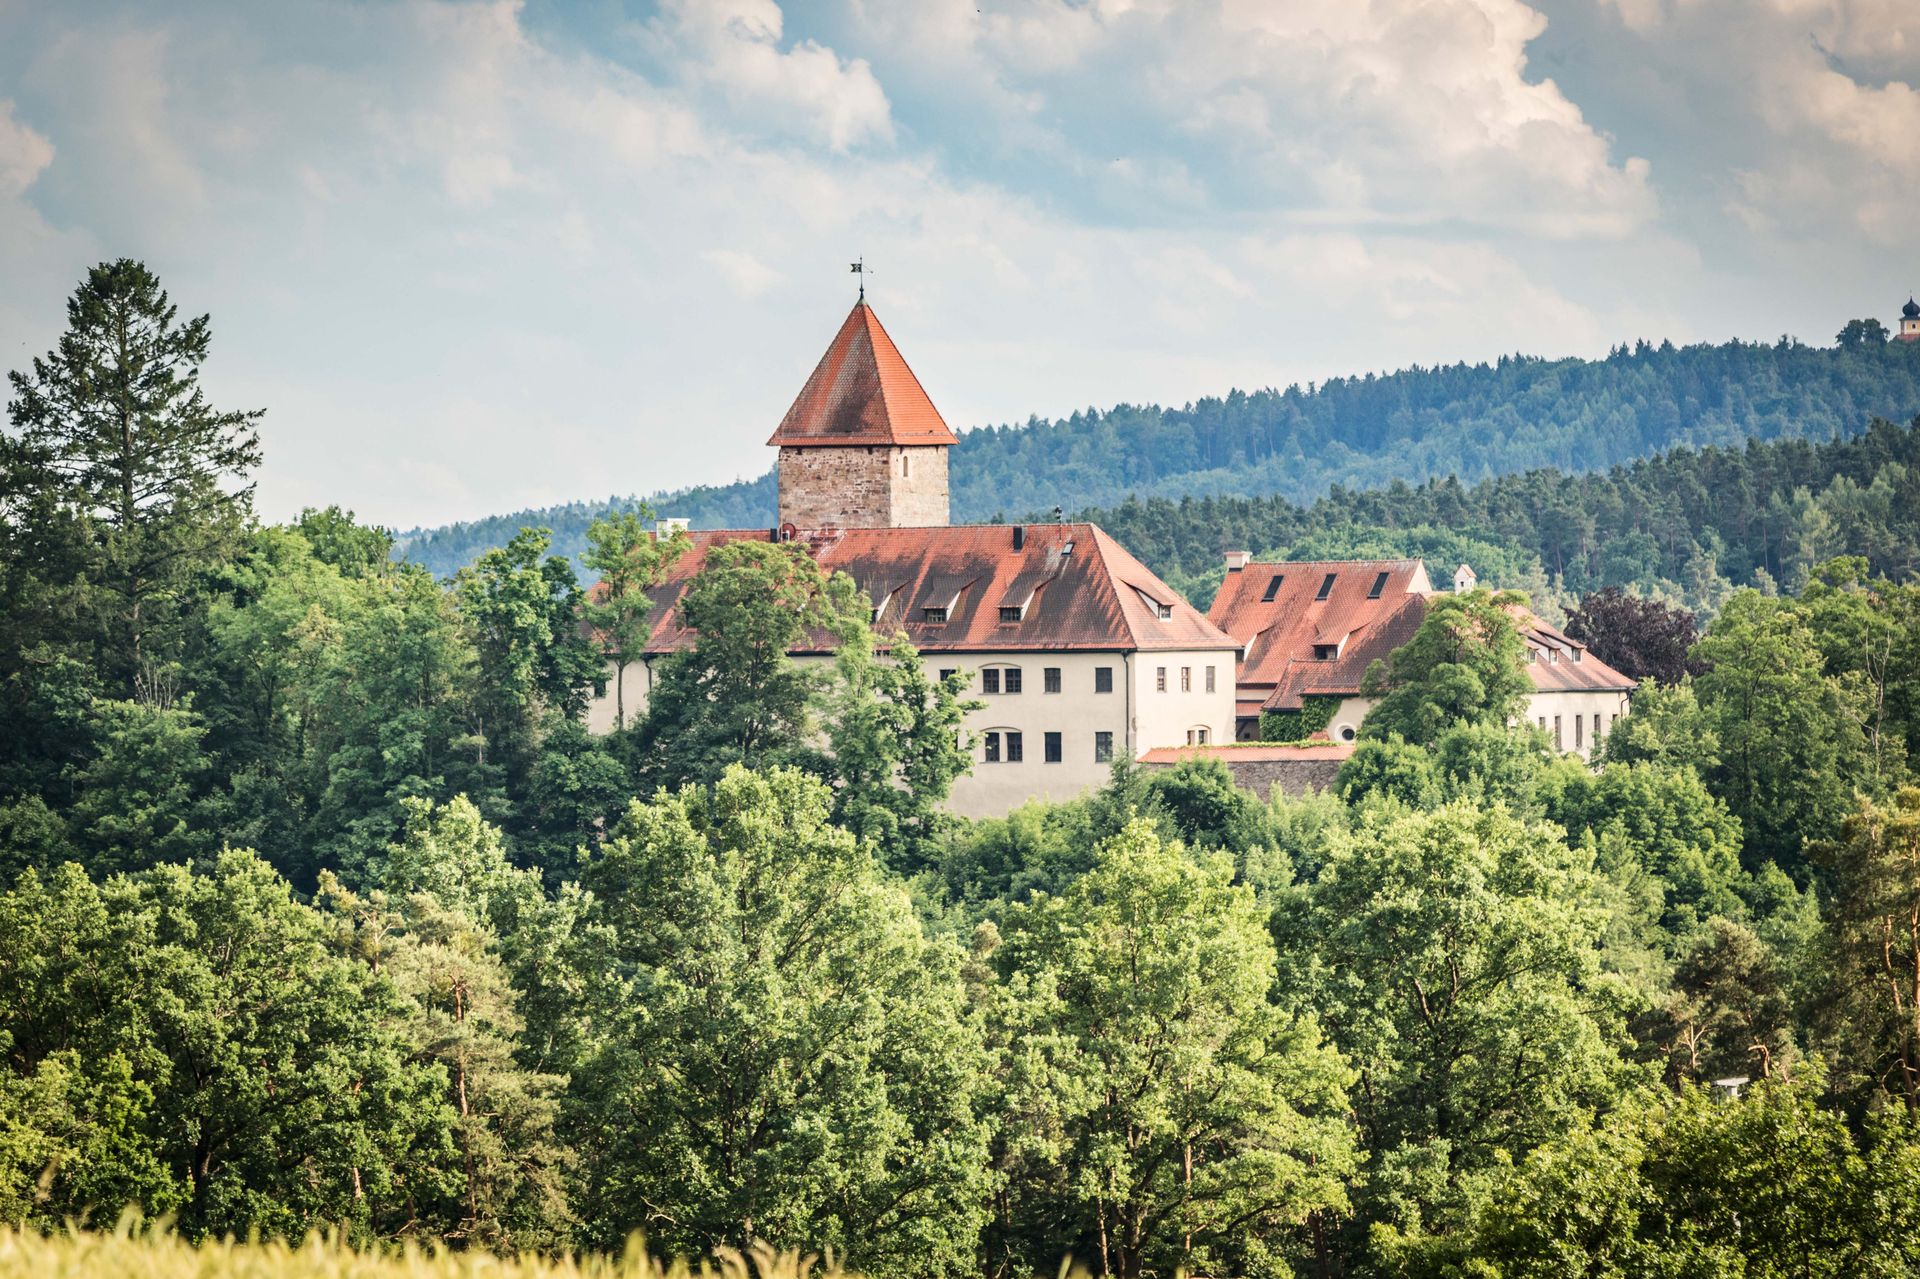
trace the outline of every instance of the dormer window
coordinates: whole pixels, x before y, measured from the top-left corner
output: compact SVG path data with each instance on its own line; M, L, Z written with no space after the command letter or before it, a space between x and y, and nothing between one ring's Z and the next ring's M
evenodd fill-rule
M1377 575L1369 591L1367 598L1371 600L1381 599L1390 576L1389 572L1382 571Z
M1173 607L1171 603L1158 600L1148 594L1142 589L1135 587L1136 592L1148 608L1152 609L1157 617L1162 620L1170 620L1173 615Z
M1581 661L1583 650L1577 648L1571 649L1571 660L1577 663Z
M1313 649L1314 660L1325 661L1332 661L1337 659L1339 655L1339 644L1314 644Z
M1024 612L1023 606L1014 605L1010 606L1004 605L999 608L999 622L1004 623L1016 623L1022 620Z
M1170 620L1173 616L1173 608L1171 604L1165 603L1157 603L1157 615L1160 620Z
M1324 601L1330 597L1337 575L1329 572L1324 578L1315 597L1317 601Z
M1267 584L1261 602L1273 602L1284 581L1284 574L1276 574Z
M948 620L948 609L944 606L924 607L922 621L926 624L945 624Z

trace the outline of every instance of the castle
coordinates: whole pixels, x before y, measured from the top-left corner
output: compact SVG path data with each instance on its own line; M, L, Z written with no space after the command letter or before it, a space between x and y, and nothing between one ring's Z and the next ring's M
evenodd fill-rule
M1293 789L1286 769L1310 762L1314 782L1350 751L1369 703L1359 692L1366 665L1411 638L1434 590L1420 561L1254 564L1246 552L1229 552L1227 579L1207 616L1196 610L1097 525L1086 523L951 526L949 519L949 451L958 441L862 294L768 442L777 451L778 523L765 529L700 531L651 595L647 642L623 678L629 711L643 711L659 663L697 638L680 623L679 602L713 547L740 540L801 541L824 570L846 572L871 600L876 630L904 634L936 672L965 671L971 695L985 704L966 720L975 743L973 771L955 784L949 806L964 816L998 816L1034 799L1067 800L1105 783L1116 758L1159 763L1193 753L1218 754L1238 770L1255 756L1230 744L1258 736L1263 714L1337 702L1317 745L1268 748L1268 776ZM1530 713L1563 749L1588 757L1625 708L1633 682L1585 653L1584 647L1530 617L1523 619L1536 689ZM589 727L604 733L615 725L611 694L589 708ZM794 653L803 663L832 660L824 647ZM1470 590L1473 571L1462 565L1452 585Z

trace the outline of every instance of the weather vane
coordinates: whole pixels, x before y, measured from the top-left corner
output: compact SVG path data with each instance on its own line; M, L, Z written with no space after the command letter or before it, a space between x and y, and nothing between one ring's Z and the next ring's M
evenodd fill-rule
M851 272L861 277L859 287L859 300L864 303L864 278L868 271L864 264L864 257L850 264Z

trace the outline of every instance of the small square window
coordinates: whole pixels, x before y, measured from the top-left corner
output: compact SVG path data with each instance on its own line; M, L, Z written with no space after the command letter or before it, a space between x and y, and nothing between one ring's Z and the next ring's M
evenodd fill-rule
M948 608L943 607L927 607L923 609L923 622L927 624L945 624L948 619Z
M1097 731L1094 736L1094 762L1099 763L1111 762L1113 754L1113 734L1109 731Z
M1184 693L1191 692L1192 683L1191 676L1191 667L1184 666L1180 668L1180 690Z
M984 756L985 762L991 763L999 762L1001 757L1001 735L997 732L989 732L984 735L985 752Z
M1018 694L1022 692L1022 672L1020 667L1007 667L1003 673L1003 691L1007 694Z
M1005 758L1007 762L1023 762L1023 733L1010 731L1004 734L1005 750Z
M1061 763L1063 758L1062 733L1055 731L1051 731L1044 734L1044 758L1046 763Z
M1156 691L1164 693L1168 687L1168 667L1161 666L1156 668Z
M1062 690L1062 673L1061 668L1053 667L1045 667L1043 671L1043 684L1044 692L1050 694L1059 694Z
M999 619L1001 623L1016 623L1022 620L1023 614L1023 608L1017 606L1000 606L999 611Z
M1337 574L1329 573L1324 577L1316 596L1316 600L1323 601L1329 598L1335 582Z
M1173 615L1173 608L1171 604L1165 603L1159 603L1157 606L1157 613L1160 620L1170 620Z
M1099 694L1110 694L1113 690L1113 668L1103 666L1095 669L1094 691Z
M1216 689L1216 668L1210 665L1205 667L1204 674L1204 688L1207 693L1214 693Z
M958 673L956 668L941 668L939 671L939 679L943 682Z
M998 694L1000 690L1000 679L1001 673L998 668L986 668L981 671L981 689L984 694Z
M1267 582L1261 602L1272 602L1276 597L1285 579L1283 574L1277 574Z

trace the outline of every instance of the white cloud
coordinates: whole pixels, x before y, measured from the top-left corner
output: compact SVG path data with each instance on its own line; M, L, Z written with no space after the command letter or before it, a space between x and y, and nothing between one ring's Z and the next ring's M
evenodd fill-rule
M776 112L781 120L797 120L804 133L840 152L864 142L891 140L893 133L887 97L864 59L843 60L831 49L806 39L782 50L783 14L775 0L666 0L659 25L679 50L689 55L688 75L718 87L737 112Z
M0 98L0 200L22 195L52 162L54 153L52 144L48 139L14 117L14 103Z
M1723 303L1692 247L1670 231L1665 181L1532 65L1546 0L1274 0L1267 4L1028 0L840 0L810 5L688 0L602 44L548 35L512 0L149 5L101 0L82 22L36 8L31 41L0 11L0 74L22 87L0 122L0 351L42 350L56 337L64 293L94 259L128 252L148 259L184 308L215 317L209 393L219 405L268 407L261 505L273 517L334 500L398 526L480 515L552 498L727 480L768 466L763 443L853 299L846 261L868 258L871 296L949 421L962 426L1126 401L1164 400L1512 350L1596 354L1623 337L1725 335ZM1756 227L1821 190L1832 169L1771 163L1764 154L1719 169L1713 199L1753 205ZM1845 100L1778 126L1810 139L1842 124ZM1871 134L1824 149L1862 158L1897 141ZM93 49L116 74L88 74Z

